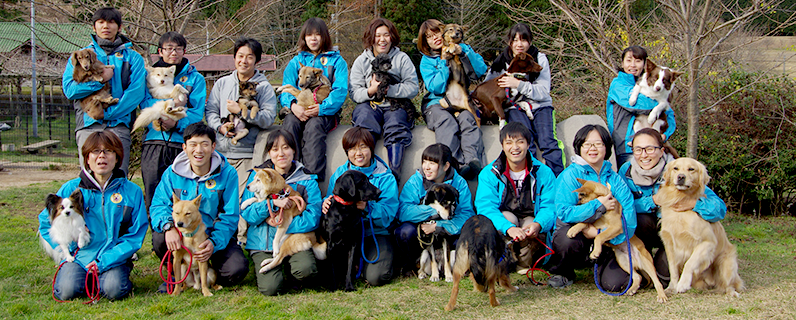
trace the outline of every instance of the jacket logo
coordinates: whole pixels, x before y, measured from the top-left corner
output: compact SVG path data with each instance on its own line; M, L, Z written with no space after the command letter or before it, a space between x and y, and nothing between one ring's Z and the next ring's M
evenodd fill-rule
M121 52L116 52L115 55L117 58L122 58L123 56L122 52L120 51Z
M117 204L118 204L123 200L123 196L119 193L115 193L113 194L112 194L110 199L112 203Z
M215 180L211 179L209 181L208 179L205 183L206 188L211 189L215 187L216 185L216 184Z
M180 78L180 82L184 82L183 83L187 81L188 77L186 76L184 76Z
M321 57L320 60L321 64L325 66L327 64L328 60L328 58L326 57Z

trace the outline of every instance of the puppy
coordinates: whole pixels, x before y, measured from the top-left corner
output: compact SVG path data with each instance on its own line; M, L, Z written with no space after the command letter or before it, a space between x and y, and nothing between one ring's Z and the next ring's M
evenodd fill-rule
M381 192L378 188L369 182L368 178L364 173L350 169L344 173L336 180L333 192L333 199L327 213L321 217L321 225L317 231L327 243L327 256L330 260L332 275L330 282L332 290L336 290L340 284L344 283L345 291L355 291L353 273L356 266L358 254L356 250L362 241L362 220L366 214L356 206L359 201L365 201L378 200Z
M517 78L524 79L528 73L539 72L543 69L531 56L525 53L518 53L512 60L506 72L500 76L481 83L478 85L470 96L474 99L480 102L481 117L493 122L500 123L502 127L505 123L505 113L503 107L504 102L508 99L506 90L498 86L498 81L501 77L508 76L513 76ZM479 124L481 120L477 117Z
M605 243L623 232L622 219L622 207L618 202L614 209L608 211L592 224L601 231L594 239L594 244L590 257L593 261L598 258ZM644 273L652 281L657 292L657 301L662 303L667 301L667 297L657 276L652 257L640 239L634 235L630 240L633 269ZM579 193L579 199L578 204L583 204L603 196L611 194L610 185L607 187L599 183L578 178L582 186L574 191ZM630 271L627 248L627 243L624 242L618 245L611 245L619 265L626 272L630 275ZM641 283L641 275L634 271L631 286L627 291L627 295L635 295ZM572 239L583 230L589 227L588 223L577 223L567 231L567 236Z
M251 112L251 118L255 118L259 110L259 105L256 99L257 93L256 89L258 84L259 83L255 82L244 81L239 83L239 96L238 103L241 110L241 114L242 118L246 119Z
M676 211L672 207L684 201L692 201L705 196L704 189L710 178L704 165L691 158L679 158L665 166L663 177L664 181L657 194L660 201L660 235L666 251L671 279L666 292L670 294L684 292L693 287L701 290L713 289L735 297L740 296L739 292L744 290L744 284L738 273L737 255L735 246L730 243L721 222L709 222L703 219L694 210Z
M465 28L457 24L446 24L443 29L443 46L441 52L441 57L447 60L449 65L450 71L446 88L445 97L439 101L440 105L444 108L452 107L457 110L466 110L476 116L476 122L480 127L480 119L474 105L471 105L469 101L469 93L466 88L469 88L469 79L459 57L462 52L461 46L458 45L463 41Z
M98 60L95 52L90 49L82 49L72 53L71 59L74 69L73 74L73 78L77 83L81 83L89 81L96 81L103 82L102 76L104 69L113 69L115 66L107 66ZM103 88L80 100L81 110L94 119L99 120L104 119L104 110L111 105L118 103L119 98L113 98L110 92L110 83L106 83Z
M417 115L417 111L411 99L399 98L391 98L386 96L389 86L401 83L389 72L392 68L391 59L387 54L380 54L375 57L375 60L371 62L372 73L374 77L379 83L373 101L379 103L385 100L390 103L390 110L393 111L400 109L404 109L407 114L409 123L413 123Z
M331 83L329 79L323 75L323 70L318 68L307 66L300 64L301 68L299 69L298 80L298 86L302 89L300 90L290 85L281 86L276 88L276 94L286 92L296 97L298 105L306 108L312 105L319 104L330 94L331 88Z
M163 131L162 128L160 119L166 118L177 121L187 116L187 109L183 106L176 106L173 99L169 99L167 100L161 100L157 102L150 107L142 110L140 115L136 119L132 131L145 127L150 123L152 123L154 129L158 131Z
M420 266L418 278L423 279L430 275L429 280L433 282L439 281L439 263L437 259L436 251L440 249L443 262L446 282L452 282L453 278L449 258L451 255L451 246L452 242L447 235L437 234L426 235L419 231L420 243L423 248L420 261ZM453 186L443 183L438 183L431 186L428 190L424 200L424 204L429 206L436 210L437 214L433 216L425 223L429 223L435 220L451 220L458 204L459 193Z
M666 67L658 66L649 59L646 61L644 71L631 92L629 103L632 106L636 104L639 93L649 98L657 101L658 105L649 113L648 117L637 117L634 126L634 130L636 131L646 127L651 127L661 132L665 131L664 125L668 126L665 122L666 117L660 117L664 111L670 109L670 96L675 81L682 73L674 71Z
M222 118L222 125L226 128L228 132L231 132L235 134L231 141L232 145L237 145L238 141L243 138L247 136L249 132L248 125L245 121L236 115L230 113L227 118Z
M189 91L180 84L174 84L174 79L176 71L176 66L164 67L153 67L145 66L147 73L147 87L152 97L156 99L173 99L182 102L187 101L188 97Z
M72 242L76 242L79 249L85 247L90 241L90 235L85 223L83 209L83 197L80 190L76 189L69 197L65 198L60 197L55 194L49 194L46 199L46 207L48 211L51 225L49 234L52 240L59 245L53 249L41 236L40 241L47 254L57 263L63 261L72 262L76 259L69 251Z
M194 253L199 250L199 245L209 238L206 233L206 227L202 220L202 215L198 208L201 202L201 194L192 200L180 200L179 196L175 193L173 196L173 201L172 216L174 221L174 225L182 235L182 242L184 247ZM213 296L209 289L211 286L214 290L218 290L222 287L215 284L216 274L214 270L209 267L208 261L203 262L193 259L194 266L192 264L190 271L194 280L193 287L197 289L201 288L203 296ZM181 279L184 274L188 272L188 264L191 263L191 258L188 253L183 247L173 253L174 279ZM183 289L181 284L177 284L171 295L179 295ZM200 280L198 287L195 281L197 278Z

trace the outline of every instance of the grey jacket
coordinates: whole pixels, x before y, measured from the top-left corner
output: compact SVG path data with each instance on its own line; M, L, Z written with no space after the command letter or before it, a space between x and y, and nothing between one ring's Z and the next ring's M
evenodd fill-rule
M419 90L417 74L415 67L408 55L395 46L387 53L391 59L392 67L389 73L400 80L400 84L390 85L386 96L392 98L413 98L417 95ZM349 74L349 86L350 98L357 104L373 100L373 97L369 96L367 90L369 86L372 75L372 69L371 62L376 59L371 49L365 49L361 55L357 57L351 67ZM380 106L388 106L389 102L385 101Z
M551 83L551 72L548 59L544 53L538 52L538 64L543 68L536 80L532 82L525 81L521 81L517 89L518 94L514 96L514 101L526 101L530 103L534 109L546 106L552 106L552 101L550 93ZM502 70L489 70L484 81L486 81L495 78L504 73L508 66Z
M227 100L237 101L239 97L239 82L236 70L232 73L217 80L210 93L206 106L205 117L209 126L216 130L216 150L229 159L252 159L253 151L257 136L260 130L264 129L273 124L276 114L276 97L273 88L263 74L257 71L249 81L258 83L257 90L257 101L259 105L259 111L255 118L248 117L244 120L249 124L249 132L246 137L238 141L237 145L231 145L231 139L221 135L218 131L223 119L227 118L230 113L227 109Z

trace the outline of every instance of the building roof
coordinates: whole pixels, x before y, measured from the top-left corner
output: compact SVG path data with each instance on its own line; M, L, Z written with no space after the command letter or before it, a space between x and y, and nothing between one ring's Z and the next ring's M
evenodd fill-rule
M230 71L235 70L234 59L232 54L215 54L211 55L189 54L185 54L184 57L188 59L193 66L200 72L207 72ZM269 55L263 54L260 63L257 65L257 69L263 71L276 71L276 60L274 55ZM150 59L153 63L159 60L159 56L156 54L150 55Z
M89 25L81 23L35 23L37 47L51 52L62 53L70 53L88 45L90 36L93 32ZM9 52L25 44L29 44L31 37L30 22L0 22L0 52Z

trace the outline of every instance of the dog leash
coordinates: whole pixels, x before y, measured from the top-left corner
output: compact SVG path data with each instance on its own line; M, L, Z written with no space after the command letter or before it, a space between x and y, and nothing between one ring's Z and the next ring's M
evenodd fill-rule
M83 302L83 304L95 303L99 301L101 297L98 276L98 267L95 265L91 265L88 269L84 284L84 285L89 301ZM61 300L55 297L55 283L59 272L61 268L67 261L63 260L59 265L53 278L52 285L52 296L55 301L62 303L73 302ZM80 249L80 248L75 251L75 257ZM91 280L91 286L89 283Z
M186 280L188 275L191 271L192 264L193 260L193 253L188 248L181 244L181 246L188 253L190 257L190 261L187 269L185 274L182 279L178 281L170 280L170 278L173 273L173 267L172 251L168 249L160 264L159 270L159 274L161 278L167 285L167 293L172 294L177 284L181 284ZM166 277L163 276L163 265L165 261L167 268L167 272L168 276ZM182 233L177 230L180 237L181 243L182 243L183 236Z
M423 246L428 246L432 245L435 239L435 235L433 232L431 235L431 240L428 242L423 241L422 238L422 232L421 225L423 224L418 224L417 229L417 238L419 242L421 249L422 249L426 248Z
M521 109L515 101L511 98L511 93L510 95L511 89L507 87L506 89L505 87L505 93L507 100L511 105L519 110L521 110Z
M625 242L627 243L628 249L629 270L630 268L628 283L626 287L622 292L617 294L608 292L604 290L601 286L599 282L598 269L598 264L595 262L593 269L594 278L595 284L600 291L605 294L611 296L621 296L625 294L631 286L633 281L633 271L634 273L632 258L632 250L630 242L630 238L628 238L628 229L624 217L620 212L620 216L622 219L622 224L625 236L627 238ZM600 232L598 228L598 235ZM658 276L656 275L650 275L653 276Z
M313 100L315 104L319 104L318 100L317 99L317 93L321 86L317 86L312 92L313 98Z
M372 261L366 258L364 246L365 236L365 227L362 223L362 234L361 247L360 245L361 251L361 257L359 265L359 268L357 273L356 278L360 278L362 270L364 266L364 262L368 262L366 263L373 264L380 260L380 251L378 242L375 235L372 219L369 215L368 219L370 226L375 246L376 247L377 257Z
M545 283L535 280L534 271L540 271L550 277L550 273L543 269L536 266L542 261L542 260L549 256L553 255L555 252L547 244L537 237L536 236L536 240L542 244L548 251L548 252L539 258L537 260L530 269L526 272L526 276L530 281L536 285L545 285Z

